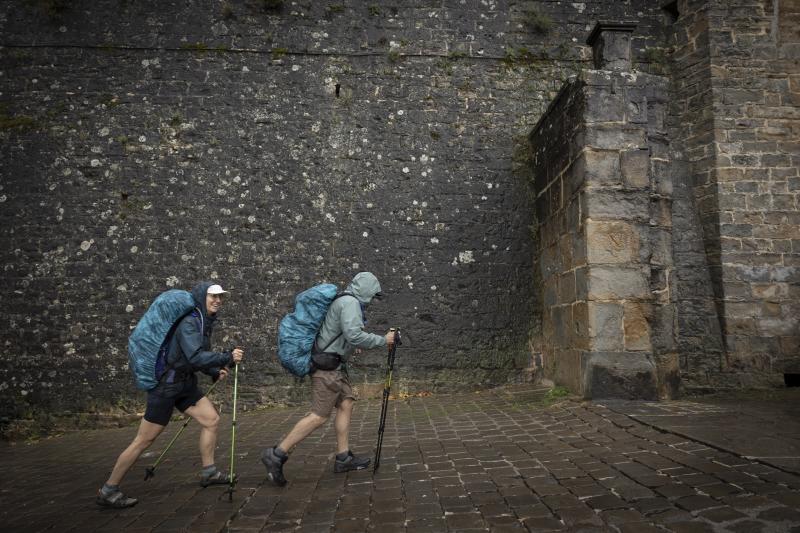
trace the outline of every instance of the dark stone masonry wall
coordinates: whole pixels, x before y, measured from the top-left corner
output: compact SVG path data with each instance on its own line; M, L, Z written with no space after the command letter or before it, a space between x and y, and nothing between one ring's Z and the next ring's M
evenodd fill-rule
M241 343L249 350L241 387L245 405L296 402L307 391L281 370L274 356L276 325L298 291L322 280L343 284L359 269L377 273L390 297L369 310L369 329L381 332L392 324L406 330L406 343L398 353L398 390L407 392L488 386L528 378L533 367L528 333L536 330L532 240L525 139L566 78L584 66L590 55L583 41L598 18L637 19L633 50L640 65L653 60L646 50L663 42L664 13L655 2L602 0L579 2L524 1L282 2L233 1L161 2L7 1L0 6L0 230L5 309L0 319L0 415L5 423L65 416L73 419L135 412L143 407L126 368L126 338L149 302L161 291L213 277L232 290L215 337L218 347ZM359 360L352 377L365 394L379 387L385 354L375 350Z
M673 34L675 146L690 179L678 181L675 195L680 231L675 233L682 384L686 389L713 390L721 388L783 385L784 374L797 373L800 368L800 245L800 215L798 169L800 165L800 86L797 82L800 71L800 38L798 34L800 7L797 2L773 0L700 1L686 0L676 3L680 14Z

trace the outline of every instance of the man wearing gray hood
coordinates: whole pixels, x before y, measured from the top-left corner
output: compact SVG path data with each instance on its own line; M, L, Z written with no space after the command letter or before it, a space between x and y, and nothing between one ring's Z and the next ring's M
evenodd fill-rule
M349 447L349 427L355 399L346 370L346 363L356 350L385 346L394 342L394 331L389 331L383 336L364 332L364 308L374 299L382 299L381 288L377 278L371 272L361 272L356 275L343 294L338 296L329 307L324 321L315 341L312 352L312 390L311 413L299 421L279 445L265 449L261 458L267 469L268 479L278 486L284 486L287 482L283 474L283 465L288 459L289 452L298 444L327 421L332 410L336 407L335 427L337 440L337 451L334 472L338 473L366 468L371 460L354 456Z

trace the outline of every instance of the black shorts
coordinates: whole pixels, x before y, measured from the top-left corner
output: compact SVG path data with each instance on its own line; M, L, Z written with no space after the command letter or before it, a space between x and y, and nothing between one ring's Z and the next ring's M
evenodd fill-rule
M173 407L182 412L194 405L205 395L198 387L196 378L193 374L190 379L176 383L161 383L147 394L147 404L144 419L149 422L163 426L167 425L172 415Z

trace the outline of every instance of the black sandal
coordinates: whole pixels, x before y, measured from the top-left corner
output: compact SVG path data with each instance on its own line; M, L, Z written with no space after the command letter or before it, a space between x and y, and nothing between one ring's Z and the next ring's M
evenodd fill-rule
M120 491L118 490L106 496L103 495L102 491L98 491L96 502L100 506L112 508L121 509L132 507L138 503L138 499L127 497Z

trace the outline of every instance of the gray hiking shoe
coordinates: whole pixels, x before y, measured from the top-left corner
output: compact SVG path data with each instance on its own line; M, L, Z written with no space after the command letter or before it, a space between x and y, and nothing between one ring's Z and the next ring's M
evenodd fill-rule
M362 458L354 456L352 452L348 451L347 457L343 460L340 460L337 456L334 466L334 473L341 473L353 470L359 470L367 468L371 461L369 458Z
M99 490L97 495L96 502L99 506L120 509L131 507L138 503L138 499L126 497L122 492L118 490L106 495L103 494L102 490Z
M267 470L267 478L273 483L278 486L285 486L287 482L283 474L283 465L288 459L288 457L281 457L276 454L274 446L264 450L261 455L261 460Z
M223 485L231 483L231 479L230 475L217 470L215 473L210 476L201 476L200 483L204 488L213 485Z

